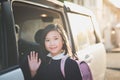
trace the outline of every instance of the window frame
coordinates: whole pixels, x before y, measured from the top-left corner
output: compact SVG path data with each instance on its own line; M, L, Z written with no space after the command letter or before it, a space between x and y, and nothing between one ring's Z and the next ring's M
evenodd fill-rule
M1 39L2 47L1 45L2 51L1 50L2 57L2 69L0 71L7 69L9 67L10 67L14 66L18 64L18 55L16 45L15 33L14 20L12 11L11 6L11 5L10 1L4 1L2 2L1 3L2 15L1 19L2 17L2 21L1 30L2 30L1 35L2 38Z

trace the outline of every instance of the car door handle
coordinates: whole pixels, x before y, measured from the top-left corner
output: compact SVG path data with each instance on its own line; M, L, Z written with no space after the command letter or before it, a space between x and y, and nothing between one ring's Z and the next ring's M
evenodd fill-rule
M87 63L91 63L93 58L92 54L86 54L85 56L85 60Z

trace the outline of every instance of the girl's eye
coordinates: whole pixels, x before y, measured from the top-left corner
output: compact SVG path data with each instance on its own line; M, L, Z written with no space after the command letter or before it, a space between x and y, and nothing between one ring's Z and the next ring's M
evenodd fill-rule
M46 39L45 41L47 42L50 41Z
M58 38L55 38L55 40L58 40Z

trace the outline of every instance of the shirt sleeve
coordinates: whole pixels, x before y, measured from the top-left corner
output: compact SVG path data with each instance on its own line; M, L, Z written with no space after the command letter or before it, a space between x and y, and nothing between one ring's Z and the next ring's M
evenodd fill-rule
M66 61L65 66L65 80L82 80L81 74L78 66L77 62L73 60L68 58Z

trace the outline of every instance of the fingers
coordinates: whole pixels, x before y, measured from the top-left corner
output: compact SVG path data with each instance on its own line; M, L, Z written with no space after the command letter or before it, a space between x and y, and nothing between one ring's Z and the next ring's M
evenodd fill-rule
M38 62L39 66L41 63L41 59L39 57Z
M38 57L38 53L34 51L31 51L29 56L28 54L28 61L35 60L39 62L41 62L40 58L39 60Z
M38 53L37 53L34 55L36 60L38 59Z
M35 51L31 51L30 55L31 59L31 60L36 59L36 58L35 54L36 55Z

